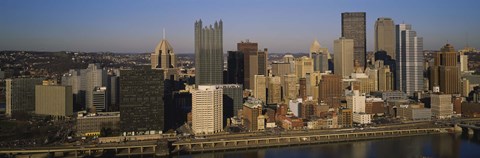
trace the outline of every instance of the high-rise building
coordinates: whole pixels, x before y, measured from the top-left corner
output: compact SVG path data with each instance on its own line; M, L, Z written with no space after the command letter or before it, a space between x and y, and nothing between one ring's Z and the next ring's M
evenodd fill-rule
M151 55L151 68L154 69L158 68L162 69L175 68L176 66L176 59L175 54L173 48L166 39L164 34L164 36L163 39L159 42L155 49L155 53L154 51Z
M375 33L374 40L375 48L375 52L382 51L386 51L388 55L390 55L394 60L396 56L395 49L395 26L394 22L391 18L381 17L380 19L379 17L375 23Z
M35 114L41 115L45 115L57 117L67 117L73 115L73 101L72 88L71 86L51 85L35 85Z
M347 39L342 37L334 41L334 71L335 75L338 75L344 78L348 78L353 72L354 64L353 65L354 55L354 40L352 39Z
M344 12L346 13L342 13L342 37L344 37L348 39L353 39L354 41L354 60L357 66L366 67L366 13L364 12Z
M228 51L227 65L228 81L229 84L243 84L244 82L244 53L240 51Z
M340 102L342 98L343 91L342 86L342 77L339 75L334 75L328 74L326 75L322 75L322 79L320 80L319 87L319 92L318 103L322 103L323 102L327 104L328 106L333 107L338 107L340 106Z
M201 134L199 133L210 134L217 133L223 131L223 89L218 89L214 86L200 85L199 84L198 89L192 91L192 129L195 134Z
M245 128L246 126L249 130L253 131L258 130L258 121L257 121L259 116L262 115L262 101L253 99L254 100L247 100L243 105L243 110L242 110Z
M440 119L444 119L452 117L453 113L453 107L452 100L452 96L448 94L432 94L430 95L431 99L431 103L432 115L437 118Z
M67 85L72 87L74 109L74 111L78 111L82 109L85 109L85 91L82 87L82 79L80 75L80 70L72 69L70 69L68 73L64 74L61 79L61 85L67 86Z
M81 80L81 90L85 90L85 96L86 108L88 109L92 109L94 108L93 103L93 94L95 90L96 87L106 87L107 85L107 72L105 69L101 69L99 64L89 64L87 68L87 69L80 70Z
M423 39L422 37L417 37L416 31L412 30L411 25L407 24L400 24L396 26L396 51L397 55L396 59L397 65L396 74L397 72L396 80L397 88L402 91L408 95L412 97L414 92L423 90L424 83L423 74L424 68Z
M200 20L195 22L195 85L206 85L223 84L223 24L222 20L208 27L203 28L202 21Z
M379 69L379 73L381 73L380 71L388 71L393 75L391 76L393 80L391 82L391 90L396 90L395 78L396 74L396 60L394 60L393 61L392 56L388 55L386 51L377 51L379 52L375 52L375 66L378 70ZM387 66L389 70L384 70L387 69ZM380 90L380 87L379 88Z
M274 76L280 76L287 75L291 74L291 65L290 63L282 62L273 62L271 65L272 69L271 70L271 74Z
M439 86L441 92L448 94L461 94L460 72L460 68L457 62L458 54L455 50L453 46L449 44L447 44L441 48L441 52L434 54L434 64L429 68L430 76L430 90L434 87Z
M468 55L460 54L459 57L460 71L463 72L468 71Z
M303 78L305 78L307 74L312 74L314 71L313 65L313 61L312 58L309 58L305 56L303 56L303 57L295 59L295 64L296 72L295 70L298 79Z
M22 113L26 112L27 113L35 111L35 85L42 85L44 78L15 78L13 79L6 79L5 81L6 85L5 90L6 88L6 113L5 113L7 117L11 117L17 113Z
M266 48L265 47L263 51L259 51L257 52L258 62L258 75L263 75L267 76L268 75L267 73L268 57L268 49Z
M108 109L107 90L107 88L105 87L96 87L94 91L93 92L93 106L96 112L106 112Z
M253 88L253 75L256 75L258 72L258 58L257 54L258 48L258 43L254 43L247 40L248 41L244 42L237 43L237 51L239 51L243 53L244 57L244 65L244 87L245 89L249 89ZM254 61L250 61L250 59L254 59Z
M226 119L238 115L238 110L242 109L243 103L243 89L241 84L223 84L221 85L214 85L216 89L222 89L223 91L223 121L225 125L226 123Z
M289 100L293 100L297 98L298 94L297 82L298 81L296 75L285 75L283 76L282 77L282 84L283 100L284 102L288 102Z
M328 61L329 53L328 48L322 48L320 44L316 39L312 44L310 48L310 58L312 58L314 62L314 71L318 71L323 73L328 70Z
M307 79L305 78L300 78L299 81L299 94L298 98L302 98L304 100L308 99L307 98Z
M253 88L254 97L264 102L265 104L267 101L267 87L268 81L266 76L262 75L255 75L254 78L254 84L255 86Z
M383 60L377 60L375 63L375 67L379 68L378 69L378 91L393 91L394 89L393 83L394 77L393 79L393 74L390 70L390 69L389 65L385 65L383 64Z
M282 99L281 86L281 77L279 76L271 76L273 77L268 77L268 98L267 103L270 104L276 104L281 103Z
M164 117L164 102L163 98L164 90L164 85L163 70L151 69L151 66L143 66L143 67L130 70L121 70L120 83L120 111L121 115L120 120L120 128L124 135L150 134L161 133L164 129L165 122Z

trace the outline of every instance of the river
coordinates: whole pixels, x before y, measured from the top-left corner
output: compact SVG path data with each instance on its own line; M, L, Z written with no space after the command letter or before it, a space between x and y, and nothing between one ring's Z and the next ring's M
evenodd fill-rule
M402 158L406 157L411 158L423 157L432 158L454 158L458 157L465 158L480 158L480 141L460 135L446 134L438 134L436 135L431 135L404 137L364 141L324 144L298 146L280 147L231 151L203 153L188 155L176 155L171 157L178 158L265 158L318 158L320 157L331 158Z

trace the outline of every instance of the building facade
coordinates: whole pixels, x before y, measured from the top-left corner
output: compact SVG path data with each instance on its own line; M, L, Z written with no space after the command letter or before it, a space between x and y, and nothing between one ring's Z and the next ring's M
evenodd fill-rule
M201 20L195 22L195 85L206 85L223 84L223 24L222 19L214 24L204 28Z
M198 89L192 91L192 129L195 134L210 134L217 133L223 131L223 89L218 89L214 86L200 85L199 84Z
M361 67L365 67L366 65L366 13L364 12L344 12L346 13L342 13L342 37L344 37L348 39L353 39L354 41L354 61L355 59L354 65L357 65Z
M16 113L20 113L27 112L27 113L35 111L35 85L42 85L44 78L15 78L13 79L5 79L6 86L5 84L6 94L6 117L10 117Z
M35 85L35 114L42 115L52 116L61 118L62 117L68 117L73 115L73 101L72 88L71 86L49 85Z
M352 39L347 39L342 37L334 41L334 74L342 76L342 78L347 78L353 73L354 67L353 61L354 59L354 40Z
M374 42L375 52L382 51L386 51L388 55L390 55L394 60L396 56L395 49L395 26L394 21L390 18L385 17L381 17L380 19L379 17L375 23L375 29Z
M424 68L423 39L422 37L418 37L416 31L412 30L411 25L407 24L400 24L396 26L396 51L397 55L396 59L397 65L396 74L397 72L396 80L397 88L405 93L410 96L413 96L413 92L422 91L424 86L424 79L423 74Z

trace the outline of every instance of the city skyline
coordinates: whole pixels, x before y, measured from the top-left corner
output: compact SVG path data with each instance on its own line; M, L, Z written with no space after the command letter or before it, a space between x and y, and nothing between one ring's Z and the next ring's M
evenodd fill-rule
M136 53L153 52L156 45L162 38L162 29L166 28L166 37L178 54L194 54L194 35L191 22L201 18L207 24L221 18L225 23L223 53L235 49L236 43L249 39L260 44L258 48L269 48L270 53L307 53L312 40L317 39L322 47L327 47L333 53L333 41L341 36L341 12L366 12L367 42L367 51L373 51L374 22L378 17L388 17L394 20L395 24L406 23L412 24L425 40L424 46L426 50L436 50L448 42L462 49L467 43L472 47L480 48L480 33L474 30L480 26L480 22L470 19L475 19L475 1L465 1L453 3L449 1L421 2L413 1L391 2L378 2L373 0L359 2L353 1L344 2L332 1L321 2L311 1L276 1L272 6L271 1L214 2L206 3L198 1L190 1L186 3L143 1L139 3L131 3L124 1L104 1L100 2L88 1L67 2L47 1L2 1L0 7L0 13L7 16L0 16L1 27L0 32L0 50L67 51ZM410 7L411 2L415 2L416 7ZM452 11L456 9L461 9L461 11ZM250 8L251 3L256 4Z

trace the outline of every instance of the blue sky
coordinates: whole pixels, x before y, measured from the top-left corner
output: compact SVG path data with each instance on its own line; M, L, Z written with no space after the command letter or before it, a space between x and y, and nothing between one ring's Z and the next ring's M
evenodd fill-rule
M188 0L64 0L0 0L0 50L88 51L135 52L141 53L153 51L154 47L162 38L162 29L166 28L166 36L176 53L194 53L194 20L202 19L204 24L213 24L215 20L223 19L224 25L224 51L236 50L236 43L246 39L259 43L260 48L269 48L269 52L275 53L298 52L308 52L309 46L315 38L319 40L320 44L329 48L332 53L333 41L341 36L341 12L363 11L367 13L367 50L373 50L373 26L377 17L392 17L397 24L402 22L411 24L418 35L424 38L424 49L439 49L448 41L458 49L465 46L467 33L470 46L480 48L480 1L476 0L366 0L247 0L240 1Z

